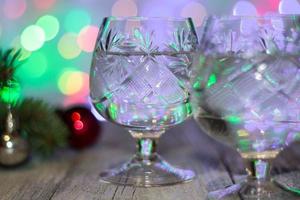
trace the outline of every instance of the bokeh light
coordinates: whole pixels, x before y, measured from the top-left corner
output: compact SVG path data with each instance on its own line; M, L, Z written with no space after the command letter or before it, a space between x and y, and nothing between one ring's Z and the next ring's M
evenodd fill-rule
M82 121L80 120L78 120L74 122L73 125L76 130L82 130L84 127L84 125ZM76 133L79 134L80 134L80 132Z
M282 14L300 14L300 3L296 0L281 0L281 2L279 4L279 13Z
M22 47L20 37L18 36L12 41L11 45L16 51L19 50L21 50L21 53L19 59L21 61L26 59L30 56L32 52L27 50Z
M82 85L81 89L78 94L84 97L85 99L89 94L89 74L85 72L81 72L82 77L83 81L83 85Z
M40 26L44 31L45 35L46 42L54 38L57 34L59 30L59 22L57 18L51 15L44 15L37 20L36 25Z
M19 56L19 61L23 61L30 57L32 53L31 51L27 51L27 50L23 48L18 48L20 49L16 48L16 50L20 50L19 49L21 50L20 58Z
M64 22L64 26L67 31L72 32L78 33L82 28L83 27L90 24L91 20L90 15L84 10L78 9L74 9L70 11L69 11L65 18Z
M21 77L25 77L28 79L33 79L38 78L45 74L46 70L47 70L48 64L46 55L40 52L35 52L30 55L30 56L22 66L22 67L19 68L19 75L23 76Z
M84 83L83 73L79 71L71 70L67 70L63 72L59 78L58 85L59 90L65 95L73 95L79 92L82 88L84 84L83 81Z
M76 112L73 112L71 116L72 121L74 121L81 120L81 116L80 113Z
M11 19L15 19L21 17L24 13L26 9L26 1L24 0L5 0L2 7L4 15L8 18Z
M203 20L207 14L206 11L205 7L201 4L196 2L192 2L190 3L189 3L185 6L184 7L181 12L181 16L184 17L190 17L192 18L194 23L196 27L200 27L203 21Z
M65 106L69 106L73 104L77 104L80 103L84 104L87 103L89 92L89 76L88 74L84 72L80 72L82 76L82 86L79 91L71 95L66 96L66 97L63 104Z
M112 16L136 16L138 12L138 9L136 3L132 0L119 0L115 2L112 8Z
M265 15L271 13L276 13L278 10L278 5L279 7L280 0L267 0L261 1L263 0L251 0L252 2L256 7L257 13L262 16L263 15Z
M77 43L77 35L73 33L66 33L66 34L62 36L58 43L58 50L61 56L66 59L72 59L77 57L81 53L81 49L79 47Z
M83 96L79 94L74 94L76 95L67 96L65 97L63 102L63 106L67 107L71 106L75 104L86 104L87 102L87 96Z
M271 15L279 12L283 14L300 14L300 0L235 0L221 1L213 0L209 1L183 0L149 0L145 1L129 0L123 0L101 1L101 6L97 0L79 0L69 1L47 0L0 0L0 6L2 21L0 19L0 35L1 45L5 48L13 47L22 51L22 60L28 59L23 66L18 69L17 76L20 76L21 85L24 90L24 94L40 97L48 100L47 95L42 91L49 90L49 94L55 94L56 96L50 100L51 103L69 105L76 103L83 103L87 101L88 91L88 74L79 71L87 68L74 68L69 70L77 72L81 74L82 84L80 88L77 92L70 90L70 94L65 96L61 94L59 87L55 87L59 78L53 79L53 77L61 77L62 66L79 65L91 62L90 54L80 53L85 52L89 53L93 52L96 39L99 29L98 24L103 17L108 15L121 16L137 16L192 17L198 32L199 31L204 17L209 14L218 15L229 15L233 13L235 15ZM247 33L258 24L246 19L241 26L241 33ZM125 31L138 26L140 22L127 22L124 26ZM271 25L278 29L283 28L279 21L273 20ZM72 75L67 78L73 80L72 76L76 77L78 75ZM41 90L36 90L36 88L41 88Z
M29 51L34 51L39 49L40 48L41 48L45 41L45 34L42 28L36 25L31 25L24 29L24 30L21 35L21 44L23 47L24 48Z
M174 17L178 17L180 14L181 8L187 3L187 0L185 0L186 3L182 3L181 0L180 1L164 0L165 1L157 0L153 0L149 1L143 1L143 3L139 4L140 5L138 12L139 15L149 17L170 17L170 16ZM179 5L178 3L179 1Z
M45 10L50 8L54 5L56 0L33 0L35 7L40 10Z
M98 27L94 26L85 26L80 32L78 36L77 41L78 44L81 49L82 50L88 52L93 52L97 37L99 31Z
M239 16L240 15L257 15L257 11L255 6L250 2L246 1L238 1L234 6L233 11L233 15Z

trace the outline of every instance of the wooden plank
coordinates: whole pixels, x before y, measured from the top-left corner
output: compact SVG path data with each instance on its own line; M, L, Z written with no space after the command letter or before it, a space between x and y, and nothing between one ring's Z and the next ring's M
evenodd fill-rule
M236 158L236 152L205 134L199 129L195 121L191 121L188 125L188 130L191 134L187 134L189 141L189 145L192 145L194 153L196 156L195 160L198 160L200 168L198 172L200 177L205 180L201 183L205 185L207 192L212 192L218 190L222 190L226 187L230 186L234 183L232 178L228 171L228 167L224 166L224 162L229 160L234 164L240 163ZM241 199L236 195L229 199ZM187 127L182 127L185 129Z
M80 156L77 160L75 166L57 190L52 199L125 199L159 199L183 199L188 194L189 199L197 199L206 193L200 191L196 188L200 187L197 181L185 184L166 187L142 188L128 187L109 184L100 181L99 176L100 171L110 166L106 164L111 160L124 160L128 158L129 153L114 147L110 147L103 145L103 147L91 149Z
M191 166L194 166L199 175L204 178L207 191L212 191L223 188L225 186L231 185L232 183L227 171L220 159L220 152L227 152L226 147L220 148L218 143L216 141L209 137L200 130L194 121L190 120L192 121L188 121L186 125L180 126L174 129L174 134L176 134L178 138L176 139L181 142L181 146L184 146L186 148L190 147L189 151L193 154L189 162L191 162ZM178 152L173 152L174 155L178 154Z
M165 187L141 188L114 185L101 182L99 178L99 172L119 161L128 159L134 150L134 142L130 135L120 127L114 126L107 123L102 124L104 128L102 140L100 144L84 151L72 154L65 152L49 161L39 162L34 162L29 165L13 170L0 170L0 193L1 199L69 199L121 199L150 200L158 199L162 200L197 199L205 199L208 192L218 190L230 185L243 179L244 177L239 175L243 167L240 159L236 152L216 142L201 132L193 121L191 120L170 130L161 139L159 145L159 149L162 156L166 158L170 163L187 168L192 168L198 173L198 177L193 181L188 183ZM299 155L299 150L298 145L282 153L283 158L288 158L288 162L293 162L293 166L299 167L296 161L286 155ZM240 199L237 195L230 199Z
M134 150L134 142L130 135L120 127L114 126L104 122L103 138L100 144L81 152L70 154L65 152L51 161L34 163L28 166L12 170L0 170L0 180L6 180L0 186L0 191L1 199L102 199L120 199L153 200L159 199L163 200L200 199L205 199L208 192L223 188L233 183L220 159L219 152L220 152L219 145L200 131L195 123L191 120L182 125L178 126L167 132L160 140L159 149L163 157L171 163L187 168L193 168L198 174L198 178L191 182L172 186L148 188L139 188L113 185L101 182L99 178L99 172L119 161L128 159L132 154Z
M114 185L101 182L99 178L99 174L103 169L108 168L111 164L121 160L126 160L133 152L134 142L128 133L119 127L109 125L105 125L105 132L103 140L100 145L90 149L79 156L74 163L74 167L55 192L52 199L99 199L103 200L110 199L120 199L124 200L128 199L145 200L159 199L163 200L200 199L205 199L208 192L232 184L231 180L227 173L218 160L217 153L214 145L211 140L201 133L193 121L189 121L184 125L179 126L166 133L161 139L159 146L160 153L171 163L185 167L192 166L199 173L198 178L189 183L175 185L171 186L148 188L140 188Z
M64 159L58 156L51 160L39 162L33 161L30 164L20 168L12 169L0 169L0 200L23 200L42 199L40 200L50 199L53 194L61 181L66 175L71 165L71 155L69 155L69 159Z

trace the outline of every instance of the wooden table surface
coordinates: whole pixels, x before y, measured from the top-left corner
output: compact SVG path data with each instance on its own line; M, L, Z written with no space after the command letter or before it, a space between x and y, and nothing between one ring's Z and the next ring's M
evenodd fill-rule
M101 140L94 146L85 150L76 152L69 150L59 153L47 161L33 160L26 165L15 169L0 169L0 200L25 200L30 199L49 200L47 199L58 200L62 199L71 200L132 200L199 200L206 199L208 192L216 190L240 181L245 177L241 158L235 151L221 144L216 142L201 132L193 120L188 120L183 124L171 129L164 134L160 140L158 148L161 155L172 164L193 169L197 172L198 176L192 182L170 186L147 188L143 188L120 186L101 182L99 178L99 173L103 170L121 161L128 159L134 152L134 141L128 133L121 128L106 122L102 124L103 129ZM300 169L300 153L299 144L291 147L281 153L274 163L275 166L273 172L282 174L276 177L282 177L289 180L294 179L290 177L300 177L297 171ZM294 183L300 183L300 179L295 179ZM230 199L241 199L238 196Z

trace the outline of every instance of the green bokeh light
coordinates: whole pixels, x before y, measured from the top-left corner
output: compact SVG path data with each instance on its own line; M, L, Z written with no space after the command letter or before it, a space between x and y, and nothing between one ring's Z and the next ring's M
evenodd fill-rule
M37 50L42 47L45 41L45 35L44 30L39 26L35 25L31 25L24 29L24 30L21 35L21 44L24 48L25 49L29 51L33 51Z
M192 114L192 107L190 103L187 103L186 106L186 111L188 115Z
M110 117L112 120L116 120L117 118L118 112L118 108L116 104L112 103L111 103L108 108L108 112Z
M46 41L48 41L54 38L57 34L59 30L59 22L57 18L51 15L45 15L41 17L40 17L36 23L36 24L44 30L45 36Z
M202 77L199 76L199 78L198 76L193 84L193 89L196 89L197 90L201 88Z
M47 58L46 57L43 53L39 52L35 52L30 55L30 56L22 66L19 70L20 70L19 75L20 76L28 78L38 78L42 76L46 71L48 66Z
M200 83L201 82L197 81L193 84L193 88L196 89L200 89Z
M0 91L0 96L2 101L8 104L15 105L20 97L21 92L21 88L19 83L15 81L11 81L11 83L7 86L3 87Z
M112 92L107 92L104 94L105 98L110 99L112 98L113 94Z
M79 33L80 30L85 26L90 24L91 20L90 15L86 11L79 9L72 9L66 16L64 22L64 26L67 31L72 32Z
M99 103L95 104L96 107L99 112L103 112L105 109L105 107L103 103Z
M211 74L209 77L207 84L207 87L211 87L213 85L217 82L217 78L215 74Z
M229 115L225 117L225 120L230 123L234 124L238 124L241 123L241 118L237 116L233 115Z
M238 147L242 152L249 151L251 144L251 142L247 139L242 139L238 140Z

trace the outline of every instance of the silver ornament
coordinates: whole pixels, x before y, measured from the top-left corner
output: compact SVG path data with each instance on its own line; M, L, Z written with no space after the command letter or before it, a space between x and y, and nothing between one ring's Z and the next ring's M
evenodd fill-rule
M22 163L27 160L27 159L29 155L29 146L27 141L22 138L17 130L16 124L12 113L10 109L8 109L8 112L6 122L6 126L5 131L1 134L0 143L0 165L7 166L14 166Z

